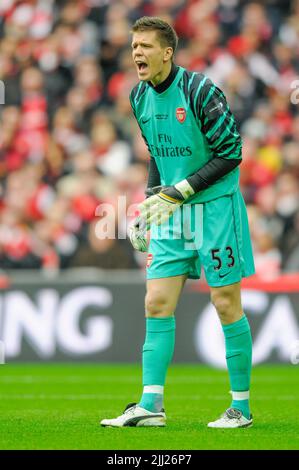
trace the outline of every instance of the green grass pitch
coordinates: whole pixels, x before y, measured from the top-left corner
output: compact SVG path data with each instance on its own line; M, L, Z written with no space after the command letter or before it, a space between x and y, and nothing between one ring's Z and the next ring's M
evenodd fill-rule
M121 413L128 402L138 401L141 390L141 371L138 365L102 365L80 364L65 365L50 364L34 365L30 364L16 365L0 365L0 449L80 449L127 450L242 449L299 449L299 366L261 366L253 368L251 401L254 423L253 427L247 429L227 430L208 429L206 425L208 421L216 419L230 404L227 372L196 365L173 365L169 371L166 390L165 405L168 420L166 429L126 428L117 429L99 427L99 420L108 417L114 417Z

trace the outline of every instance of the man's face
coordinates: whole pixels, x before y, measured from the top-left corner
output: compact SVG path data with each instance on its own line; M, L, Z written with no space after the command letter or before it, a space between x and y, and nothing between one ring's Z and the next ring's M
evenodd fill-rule
M172 47L164 47L161 45L156 31L140 31L133 34L132 43L132 56L136 66L139 80L146 81L151 81L155 86L165 78L165 72L169 67L169 61L172 55Z

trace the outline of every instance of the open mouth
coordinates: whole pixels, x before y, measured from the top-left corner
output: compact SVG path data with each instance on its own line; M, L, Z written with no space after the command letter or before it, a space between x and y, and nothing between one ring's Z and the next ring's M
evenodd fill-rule
M144 72L148 67L148 66L145 62L139 61L137 63L136 61L137 68L138 66L138 71L140 72Z

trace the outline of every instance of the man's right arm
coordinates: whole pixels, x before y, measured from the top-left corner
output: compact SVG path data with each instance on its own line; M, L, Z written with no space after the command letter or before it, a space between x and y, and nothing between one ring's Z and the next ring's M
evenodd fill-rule
M146 193L147 196L151 195L151 188L156 187L161 185L161 181L160 174L155 160L152 156L150 157L149 168L148 177Z

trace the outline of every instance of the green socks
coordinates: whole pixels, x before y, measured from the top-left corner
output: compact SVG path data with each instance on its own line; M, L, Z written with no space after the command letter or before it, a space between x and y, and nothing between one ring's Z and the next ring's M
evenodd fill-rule
M226 358L232 393L232 402L231 407L235 408L241 411L248 420L250 416L249 403L249 396L250 380L252 357L252 342L250 328L248 321L244 314L241 319L231 324L226 325L222 325L225 338Z
M143 392L139 406L153 412L159 412L163 407L163 396L165 380L168 367L173 355L175 340L175 317L169 317L165 318L146 318L146 333L145 342L143 348ZM226 355L227 364L233 398L231 407L238 409L242 412L245 417L249 419L250 415L249 404L249 395L252 353L252 343L249 323L245 315L240 320L228 325L222 325L225 337Z
M163 396L165 380L168 367L173 355L175 340L175 316L164 318L146 318L146 333L145 342L143 348L143 394L139 406L153 412L159 412L163 407Z

